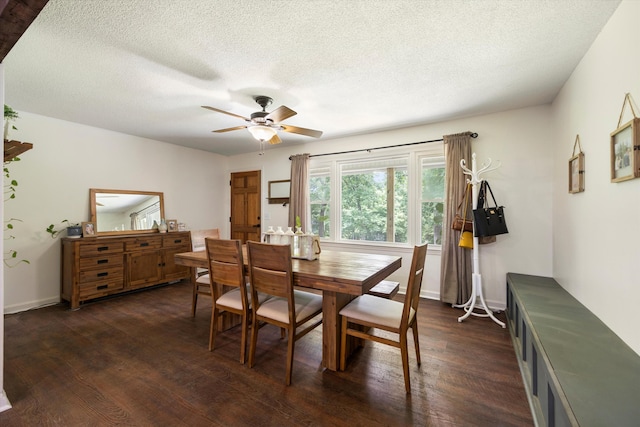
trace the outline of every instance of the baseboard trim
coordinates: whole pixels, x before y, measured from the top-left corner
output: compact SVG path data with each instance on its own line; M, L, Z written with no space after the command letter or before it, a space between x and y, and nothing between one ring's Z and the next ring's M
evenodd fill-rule
M0 412L2 412L12 408L12 406L9 401L4 390L0 393Z
M40 300L32 301L27 302L13 305L5 306L4 309L4 314L13 314L34 309L42 308L48 306L57 304L61 302L59 295L58 297L52 297Z

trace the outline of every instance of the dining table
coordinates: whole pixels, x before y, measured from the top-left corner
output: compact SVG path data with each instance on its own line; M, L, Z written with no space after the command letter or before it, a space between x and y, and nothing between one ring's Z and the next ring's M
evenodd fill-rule
M340 329L341 325L339 313L342 308L357 296L365 294L374 286L401 267L401 257L397 256L365 253L330 251L324 249L316 260L292 259L292 266L294 286L321 291L323 300L322 315L323 367L336 372L339 368L340 346ZM206 251L175 253L175 263L195 269L208 267L208 263ZM248 261L246 255L246 248L243 247L245 268L248 275ZM195 279L195 273L190 275Z

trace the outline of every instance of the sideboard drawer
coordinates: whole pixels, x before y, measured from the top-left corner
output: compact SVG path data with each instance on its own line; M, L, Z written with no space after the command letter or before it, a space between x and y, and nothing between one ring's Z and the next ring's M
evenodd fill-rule
M127 252L131 251L144 250L160 249L162 244L162 239L158 236L151 237L139 237L129 240L127 240L125 245Z
M124 281L122 276L118 279L112 279L81 284L78 286L79 294L81 300L85 299L88 297L95 297L98 295L107 294L113 291L123 290Z
M163 248L170 248L184 246L187 248L186 251L190 251L190 242L189 238L182 235L172 236L173 233L169 233L168 235L162 237L162 244Z
M104 243L98 243L84 244L80 246L80 257L86 257L103 255L108 254L123 253L123 242L106 242Z
M79 264L81 271L97 268L104 268L114 266L122 266L124 257L122 253L118 253L116 254L104 254L104 256L89 257L80 259Z
M113 267L108 267L103 269L85 270L81 270L79 273L79 283L83 284L87 282L91 282L103 280L122 280L124 275L123 272L123 266L115 266Z

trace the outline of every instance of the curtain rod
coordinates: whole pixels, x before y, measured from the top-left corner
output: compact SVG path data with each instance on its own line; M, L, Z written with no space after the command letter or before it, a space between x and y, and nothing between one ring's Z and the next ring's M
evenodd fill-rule
M159 200L158 202L154 202L154 203L136 212L134 212L131 214L129 215L134 215L139 214L144 211L151 208L156 205L159 205Z
M387 146L377 147L366 149L361 149L346 151L337 152L320 154L311 155L308 157L317 157L333 155L353 153L360 152L370 152L374 150L392 148L422 144L436 142L440 142L445 139L441 138L439 139L429 140L425 141L409 143L394 145ZM473 138L477 138L478 134L474 132L469 135ZM293 159L290 155L289 160Z

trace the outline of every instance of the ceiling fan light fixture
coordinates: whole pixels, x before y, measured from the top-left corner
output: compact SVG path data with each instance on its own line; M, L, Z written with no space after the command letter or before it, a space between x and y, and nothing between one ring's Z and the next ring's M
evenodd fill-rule
M268 126L262 125L254 125L252 126L246 127L255 139L261 142L265 142L270 140L277 132L274 128Z

